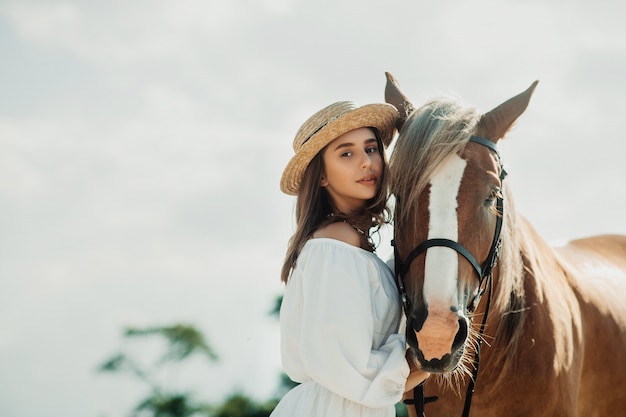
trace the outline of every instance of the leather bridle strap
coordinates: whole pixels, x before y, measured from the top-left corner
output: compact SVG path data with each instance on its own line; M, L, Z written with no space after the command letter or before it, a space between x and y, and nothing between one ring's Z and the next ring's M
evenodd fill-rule
M414 399L407 399L403 401L404 404L409 405L414 405L415 412L418 417L425 417L424 405L431 402L437 401L439 397L435 396L425 397L424 394L424 382L422 382L417 386L413 390L414 395Z
M447 247L453 249L467 259L473 267L479 277L483 277L482 268L478 263L474 256L464 247L457 242L449 239L439 238L425 240L410 252L403 264L402 270L397 272L401 275L399 276L404 276L413 260L428 249L432 247Z
M488 139L479 136L473 135L470 137L470 141L473 142L480 144L490 149L497 154L498 158L500 158L499 150L497 148L496 144L492 141Z
M475 352L473 366L472 377L471 377L466 391L466 395L462 417L469 417L470 409L478 373L480 361L480 353L483 340L483 336L490 308L493 285L491 274L487 278L488 294L482 321L478 336L475 343Z

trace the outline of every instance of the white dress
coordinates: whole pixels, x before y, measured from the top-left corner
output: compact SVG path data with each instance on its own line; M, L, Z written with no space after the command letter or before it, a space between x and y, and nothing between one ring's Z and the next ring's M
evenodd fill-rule
M296 267L286 287L280 313L282 362L284 370L291 379L300 384L285 395L272 413L271 417L380 417L395 416L394 404L401 400L409 370L405 357L405 336L398 333L401 317L399 298L392 273L386 264L374 254L341 241L325 238L317 238L307 241L298 258Z

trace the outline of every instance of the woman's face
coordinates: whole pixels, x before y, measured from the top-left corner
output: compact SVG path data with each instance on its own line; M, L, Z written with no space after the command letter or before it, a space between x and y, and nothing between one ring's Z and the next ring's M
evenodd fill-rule
M342 213L349 214L361 209L367 201L375 197L380 185L383 168L383 160L375 134L370 128L358 128L340 136L327 145L322 155L324 166L320 185L326 188L336 208Z

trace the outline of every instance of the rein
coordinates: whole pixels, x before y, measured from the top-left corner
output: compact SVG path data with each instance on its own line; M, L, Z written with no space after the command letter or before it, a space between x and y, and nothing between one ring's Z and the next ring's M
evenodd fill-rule
M404 286L403 278L408 271L413 260L431 247L449 247L461 255L471 264L479 279L479 288L477 294L467 308L470 312L475 310L484 292L488 289L488 295L482 322L476 342L472 376L468 385L462 417L468 417L477 377L480 360L480 349L482 344L484 331L490 307L492 295L492 272L498 260L501 242L501 234L504 212L502 192L496 199L496 207L499 214L496 219L496 224L493 241L488 256L481 265L472 254L458 242L449 239L439 238L429 239L421 243L410 252L406 259L402 263L394 240L392 243L394 250L396 281L401 298L406 318L410 313L411 305ZM425 417L424 407L426 403L436 401L438 397L425 397L424 390L424 381L414 389L414 400L404 400L405 404L413 404L418 417ZM487 147L497 155L500 168L500 180L503 181L507 174L503 167L498 149L493 141L477 136L471 136L470 141Z

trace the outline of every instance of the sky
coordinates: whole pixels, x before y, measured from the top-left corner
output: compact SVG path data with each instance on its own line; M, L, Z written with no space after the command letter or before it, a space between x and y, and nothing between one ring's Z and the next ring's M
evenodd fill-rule
M517 208L550 243L600 233L626 233L626 172L623 121L626 92L626 2L615 0L584 1L446 0L435 2L392 0L181 0L96 1L0 0L0 417L124 417L145 391L133 379L97 373L96 367L119 349L134 349L122 339L123 328L188 323L201 329L220 358L215 364L194 359L192 365L163 379L169 386L196 391L199 397L214 402L237 390L262 400L274 395L280 370L278 323L269 314L283 288L278 275L293 226L293 198L279 192L280 173L292 155L291 143L299 125L318 109L341 99L363 104L384 101L385 70L393 73L415 105L437 96L450 96L485 112L540 80L529 106L500 147ZM383 235L379 256L389 256L388 239ZM151 348L134 350L142 358Z

